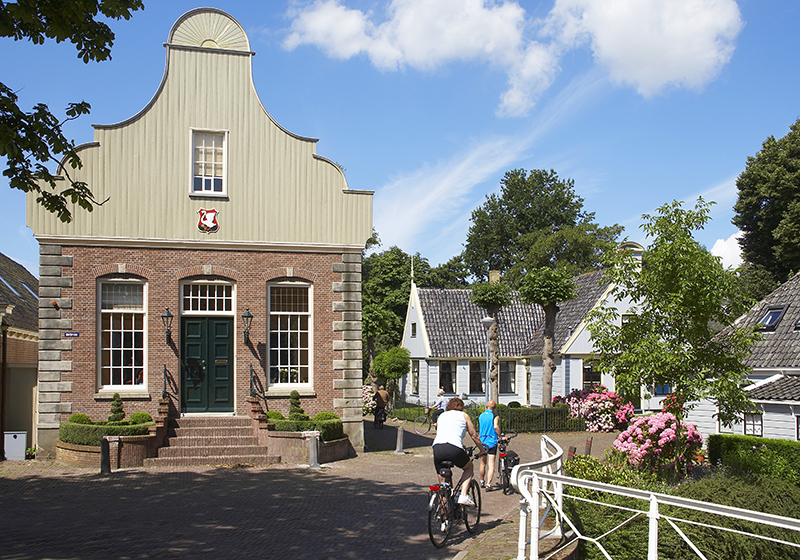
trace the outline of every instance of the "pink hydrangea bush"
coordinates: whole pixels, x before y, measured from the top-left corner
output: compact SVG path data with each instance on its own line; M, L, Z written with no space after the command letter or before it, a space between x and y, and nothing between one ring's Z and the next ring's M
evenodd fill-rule
M613 449L625 455L628 464L635 468L661 474L676 473L681 477L692 471L694 457L702 448L703 438L694 424L683 422L679 424L674 414L663 411L652 415L637 417L619 436L613 443Z
M574 418L584 418L586 422L586 430L592 432L610 432L616 429L624 429L634 414L634 408L632 404L600 384L595 387L572 391L567 397L557 397L553 399L554 404L561 402L567 404L570 408L570 416Z

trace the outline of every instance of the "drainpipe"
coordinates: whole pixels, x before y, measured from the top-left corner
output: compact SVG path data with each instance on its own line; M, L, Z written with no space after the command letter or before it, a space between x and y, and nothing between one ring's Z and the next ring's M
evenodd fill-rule
M7 333L9 325L5 317L6 313L0 313L0 329L2 332L2 355L0 359L0 457L0 461L6 461L5 446L5 434L6 428L5 426L7 394ZM10 314L13 307L10 305L6 312Z

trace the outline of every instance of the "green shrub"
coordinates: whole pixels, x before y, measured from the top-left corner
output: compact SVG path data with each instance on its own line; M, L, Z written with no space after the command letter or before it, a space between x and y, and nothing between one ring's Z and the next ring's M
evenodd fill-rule
M299 421L309 421L310 417L306 414L301 412L292 412L288 415L290 420Z
M132 425L122 425L109 423L85 424L66 422L62 422L59 427L59 438L62 442L80 445L100 446L102 438L107 435L112 436L147 435L149 431L149 427L155 425L154 422Z
M316 423L324 420L340 419L336 413L329 411L321 411L314 416L313 419Z
M508 408L522 408L522 404L516 401L512 401L508 403Z
M71 415L68 421L69 422L77 424L92 424L92 420L88 415L80 413L75 414Z
M146 412L136 412L131 415L130 420L130 425L140 424L150 422L154 422L150 414Z
M339 418L319 421L309 420L277 419L274 421L275 427L275 431L288 431L292 432L313 431L320 431L320 438L324 441L329 441L344 438L343 423Z
M112 402L111 407L111 413L108 418L108 422L114 422L123 420L125 416L123 402L121 398L119 393L114 393Z
M569 476L648 491L681 496L687 498L796 518L800 517L800 488L788 482L760 477L746 477L728 476L725 469L712 476L669 487L654 476L629 469L615 461L614 453L608 455L608 464L590 457L580 456L565 463L565 473ZM597 537L606 533L630 517L631 513L617 508L627 508L646 512L649 506L646 501L571 487L567 487L564 503L570 519L587 537ZM724 531L708 529L687 523L676 522L681 529L709 560L737 559L750 560L773 558L798 558L796 550L777 544ZM648 521L646 516L640 516L601 540L608 553L615 559L632 560L643 557L648 535ZM777 539L800 542L800 535L783 530L724 518L681 508L659 505L659 513L663 516L677 517L696 523L722 526L735 530L753 532ZM668 524L660 522L658 558L672 560L690 560L698 557ZM606 558L596 546L582 541L579 545L581 558L595 560ZM571 499L568 496L600 501L615 507L604 507ZM630 543L643 543L634 548Z
M298 391L294 390L290 392L290 408L289 412L291 417L292 414L304 414L304 410L300 405L300 395Z
M800 442L785 440L769 439L752 436L715 434L708 437L709 462L713 465L722 465L744 474L750 473L763 475L800 485Z
M417 417L424 414L424 407L420 406L407 406L409 407L397 408L393 409L391 415L395 418L402 420L405 420L413 422Z
M266 414L267 418L268 418L273 421L276 420L280 420L284 419L284 417L282 413L278 411L267 411Z
M287 431L294 432L315 430L315 423L310 420L302 421L304 420L282 419L274 419L275 431Z

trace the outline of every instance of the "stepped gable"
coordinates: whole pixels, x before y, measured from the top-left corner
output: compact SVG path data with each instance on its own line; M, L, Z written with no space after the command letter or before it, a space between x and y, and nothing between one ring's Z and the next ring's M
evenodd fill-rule
M431 347L431 358L470 357L486 356L486 332L480 321L487 315L486 311L470 301L471 289L452 289L418 288L418 294L425 327ZM525 304L519 301L519 292L512 292L512 304L502 309L498 314L499 330L499 351L501 356L522 356L525 343L543 319L543 310L538 306Z
M610 283L605 277L602 270L577 275L573 280L576 286L577 295L575 299L559 304L559 311L556 317L556 322L554 342L554 347L557 352L566 342L574 330L579 326L586 316L594 307L609 287ZM526 355L540 356L543 352L544 323L543 319L532 337L526 338L529 342L524 351Z

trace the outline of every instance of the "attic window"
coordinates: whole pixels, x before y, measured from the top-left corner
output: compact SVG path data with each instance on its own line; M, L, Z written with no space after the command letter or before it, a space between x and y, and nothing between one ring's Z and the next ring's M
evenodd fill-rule
M787 305L781 305L779 306L775 306L769 307L767 311L758 323L757 326L761 331L774 331L786 311Z
M412 322L411 325L411 337L414 338L417 336L417 326L415 322Z
M21 294L15 289L1 276L0 277L0 281L2 281L16 296L21 297Z

